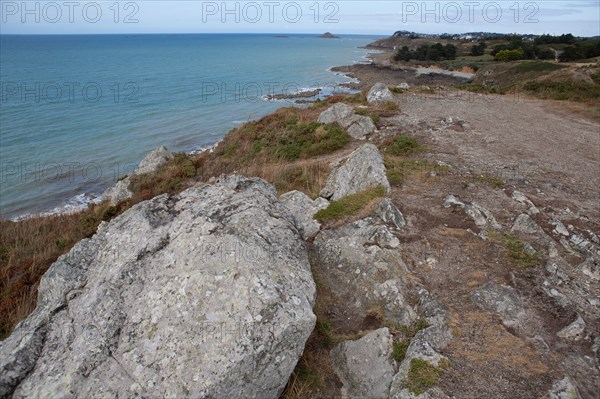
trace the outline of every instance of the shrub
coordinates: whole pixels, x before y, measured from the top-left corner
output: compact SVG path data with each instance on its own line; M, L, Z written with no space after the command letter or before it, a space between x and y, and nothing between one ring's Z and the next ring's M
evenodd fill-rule
M507 62L519 60L526 58L525 55L524 51L520 48L519 49L511 50L502 50L496 54L495 59L497 61Z
M395 137L392 141L384 145L384 151L392 155L397 156L405 156L414 153L422 152L424 149L417 141L414 137L412 137L405 135L400 135Z
M366 109L357 109L356 111L355 109L355 114L366 116L370 117L372 119L373 123L377 124L380 120L380 116L377 114L370 111Z

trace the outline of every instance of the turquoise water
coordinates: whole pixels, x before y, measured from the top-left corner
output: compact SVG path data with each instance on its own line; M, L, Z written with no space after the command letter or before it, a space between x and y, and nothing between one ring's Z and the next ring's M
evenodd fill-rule
M289 106L292 100L268 101L264 95L322 87L327 95L339 84L350 80L327 71L331 66L363 61L367 51L356 48L373 42L373 37L346 37L339 40L328 40L299 35L280 38L269 35L233 35L136 35L0 36L0 80L1 84L0 133L0 217L11 218L27 214L72 209L95 199L118 178L131 171L147 152L161 145L176 151L194 151L213 144L238 124L264 115L282 106Z

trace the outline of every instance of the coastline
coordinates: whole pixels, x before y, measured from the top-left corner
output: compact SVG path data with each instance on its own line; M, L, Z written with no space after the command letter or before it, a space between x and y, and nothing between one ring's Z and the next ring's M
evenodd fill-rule
M297 91L288 93L280 93L262 96L261 100L267 103L282 103L277 109L260 116L262 117L285 107L308 107L316 101L322 101L331 96L339 94L353 94L361 89L354 87L359 81L344 72L339 72L335 70L339 66L333 65L328 67L326 71L334 75L346 77L348 81L329 85L314 87L300 87ZM75 214L83 211L106 200L106 190L114 187L117 182L113 182L98 192L82 192L74 196L64 199L57 205L46 210L27 212L12 216L1 217L0 220L17 222L29 219ZM231 129L214 142L183 152L188 156L198 156L206 152L211 153L220 144ZM362 55L355 60L353 65L367 65L372 62L371 51L380 51L366 46L357 46L352 49L363 49ZM252 120L246 120L235 123L237 127Z
M412 86L444 86L463 83L471 77L459 72L447 71L430 68L415 68L396 65L390 62L391 50L368 45L354 47L365 51L362 56L350 65L335 65L325 69L330 73L347 78L347 81L328 86L310 87L302 87L294 92L261 96L262 101L273 103L282 103L280 108L285 107L308 107L316 101L322 101L331 96L339 94L354 94L363 90L367 90L379 81L394 87L404 81ZM84 192L67 199L62 203L46 211L25 213L5 219L15 222L32 218L74 214L85 210L91 205L98 204L107 199L105 195L105 190L114 187L114 183L100 192ZM191 156L198 156L206 152L211 153L221 143L227 133L212 144L202 146L184 153ZM247 122L243 121L240 125Z

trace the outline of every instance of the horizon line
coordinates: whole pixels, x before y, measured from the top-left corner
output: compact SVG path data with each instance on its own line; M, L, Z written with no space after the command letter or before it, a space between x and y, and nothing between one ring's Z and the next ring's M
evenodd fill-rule
M291 35L322 35L329 32L296 32L292 33L280 32L126 32L108 33L102 32L70 33L0 33L0 36L103 36L114 35L112 36L139 35ZM540 36L544 35L561 36L556 34L546 33L540 34L512 32L511 33L478 31L455 33L429 33L413 31L402 31L416 34L438 36L449 35L451 36L478 33L504 35L523 35ZM391 37L399 30L389 34L357 33L331 33L335 36L362 36L385 37ZM579 38L592 38L599 37L600 35L588 36L584 36L572 35Z

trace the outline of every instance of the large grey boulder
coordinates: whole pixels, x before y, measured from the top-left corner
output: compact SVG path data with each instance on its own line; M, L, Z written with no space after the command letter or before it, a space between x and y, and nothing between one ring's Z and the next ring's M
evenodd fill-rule
M386 174L386 170L383 159L376 146L372 144L364 144L349 155L346 160L341 160L333 164L333 169L324 188L319 194L326 199L336 200L372 187L383 186L387 194L391 193L391 188Z
M332 361L334 369L343 386L341 390L343 399L352 399L356 398L367 399L387 399L389 395L389 389L395 373L395 363L392 358L392 336L386 327L372 332L356 341L344 341L331 351Z
M304 239L306 240L315 236L320 230L320 223L315 220L314 217L319 210L327 208L329 202L323 198L320 197L313 201L305 194L299 191L292 191L282 195L280 198L281 202L287 207L298 222L298 226Z
M339 123L343 126L342 121L346 121L354 115L354 108L351 106L340 102L335 104L326 110L321 113L317 121L324 124Z
M347 129L348 133L353 137L360 140L365 139L366 136L376 131L376 127L371 118L363 115L358 115L354 113L354 108L344 103L337 103L332 106L319 115L318 122L326 124L337 123Z
M147 154L131 175L140 175L146 173L151 173L155 172L163 165L174 157L174 154L165 147L161 146ZM111 204L115 205L132 197L133 193L128 188L131 182L130 176L126 176L115 184L115 186L108 188L103 194L103 198L110 200Z
M37 308L0 346L0 396L47 398L102 398L111 397L278 398L303 351L304 345L315 324L312 308L315 298L315 288L304 243L289 212L280 202L273 187L261 180L233 176L221 183L192 188L175 196L163 195L136 205L110 222L102 224L93 238L82 241L52 265L41 281Z
M349 124L347 128L348 133L355 139L364 140L366 136L376 131L377 129L373 121L370 117L366 116L358 115L353 115L349 120Z
M370 90L367 95L367 99L368 103L373 104L380 104L387 101L395 102L396 98L393 93L389 90L388 86L383 83L376 83Z
M312 264L318 267L320 277L325 287L331 294L334 303L344 303L339 312L344 312L344 320L363 320L372 308L382 308L384 319L410 326L417 316L409 301L412 286L409 277L409 273L398 252L400 242L377 217L370 217L334 229L322 230L316 237L311 248Z

